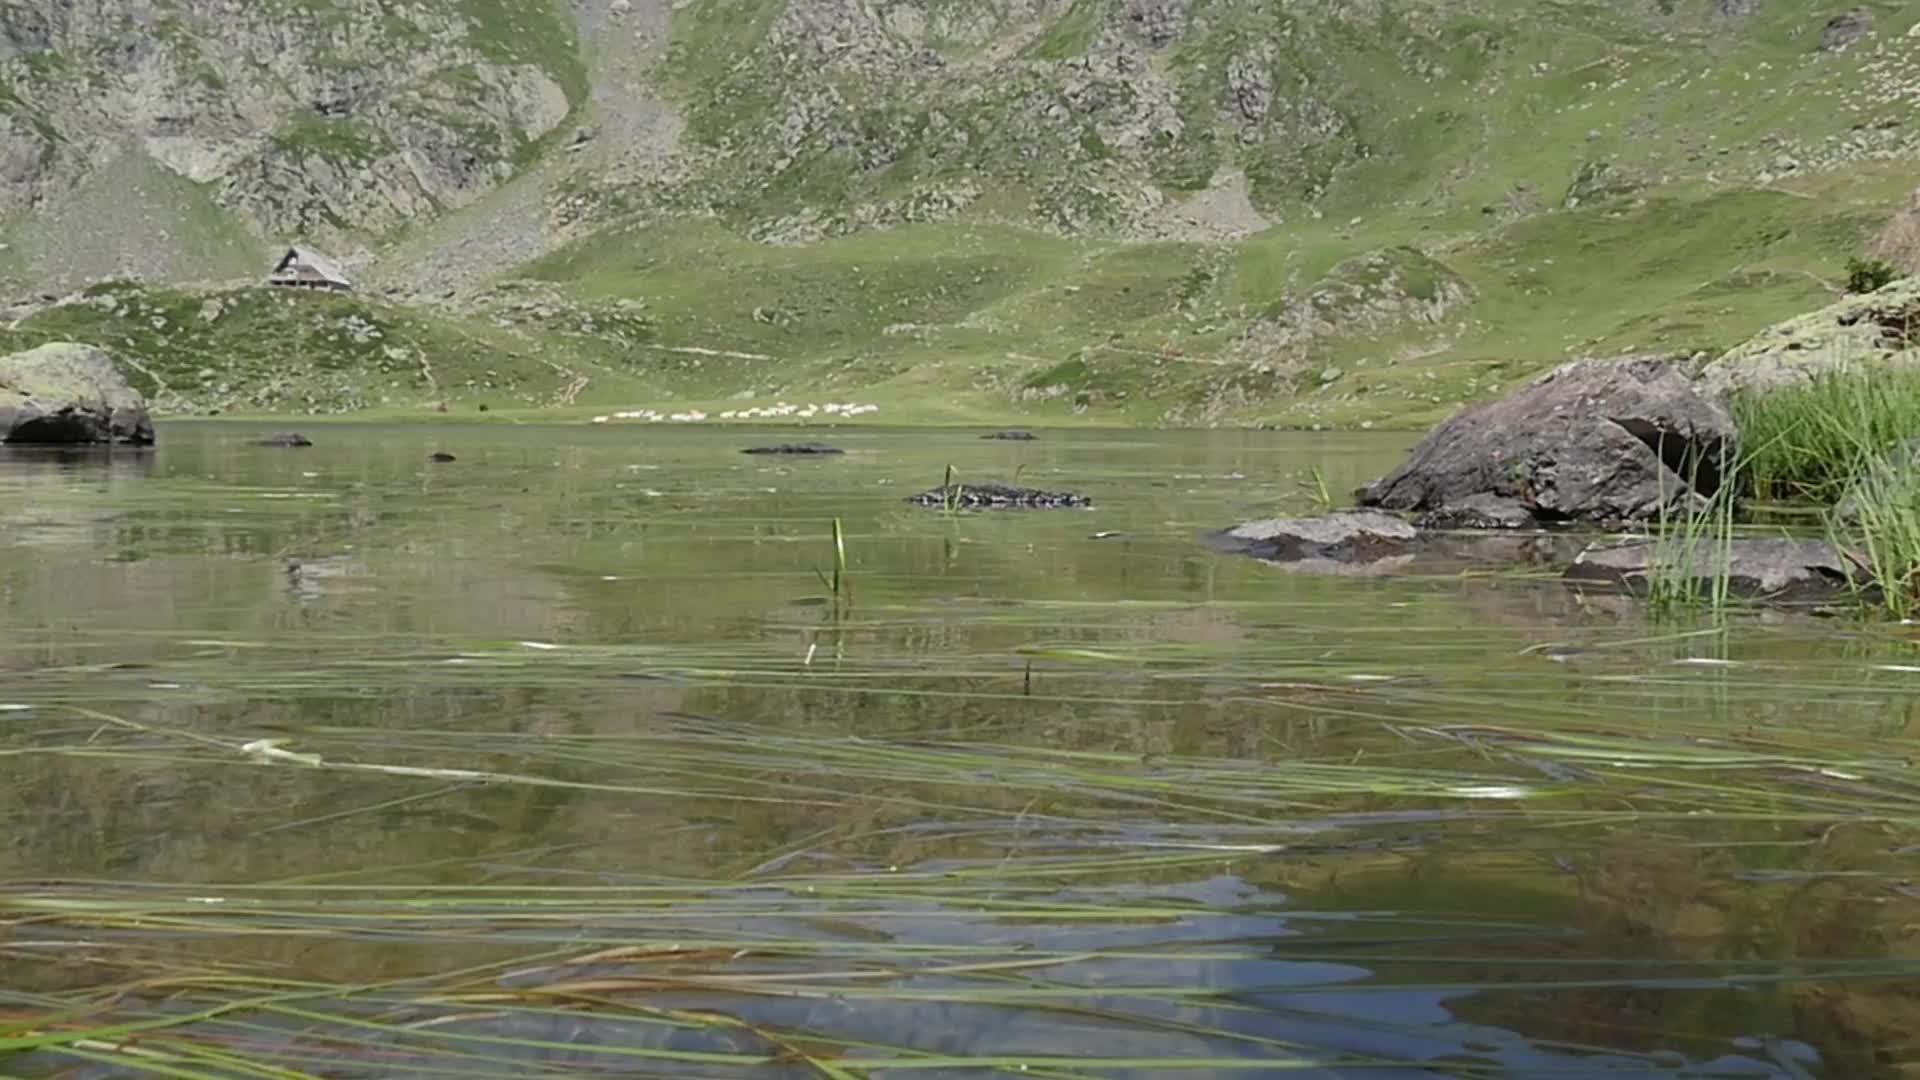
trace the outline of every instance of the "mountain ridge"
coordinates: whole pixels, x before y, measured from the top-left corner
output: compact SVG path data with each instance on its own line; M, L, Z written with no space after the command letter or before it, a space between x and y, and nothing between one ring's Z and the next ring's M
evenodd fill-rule
M722 396L867 378L882 396L956 395L980 409L1077 411L1162 422L1411 422L1576 352L1648 348L1715 352L1831 296L1844 264L1906 196L1920 135L1905 122L1920 91L1915 5L1676 0L1617 6L1487 0L1360 4L1313 0L690 0L465 0L440 6L389 0L0 1L0 279L20 298L136 278L159 299L256 283L274 246L300 238L344 256L369 290L353 303L463 328L448 341L510 331L555 365L553 390L584 406L611 394ZM552 338L499 313L498 293L534 286L590 322L625 321L625 343ZM164 350L92 301L47 313L21 306L12 335L42 339L50 328ZM688 376L652 363L689 347L768 357L759 366Z

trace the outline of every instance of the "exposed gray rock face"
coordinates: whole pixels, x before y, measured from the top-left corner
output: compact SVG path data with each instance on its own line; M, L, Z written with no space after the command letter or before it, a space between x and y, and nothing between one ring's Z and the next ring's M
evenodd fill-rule
M55 343L0 358L0 439L9 444L151 444L155 437L143 397L126 382L105 352L89 345Z
M1597 161L1584 164L1577 173L1563 198L1563 205L1570 209L1590 202L1632 194L1646 186L1642 179L1610 162Z
M14 115L0 115L0 215L31 208L39 200L44 184L53 169L53 146L44 133Z
M1236 57L1228 67L1228 85L1233 95L1238 110L1245 120L1257 122L1265 119L1268 113L1273 93L1268 60L1264 57L1258 58Z
M243 213L263 235L288 239L349 229L379 232L470 201L513 173L516 154L567 118L575 69L555 69L571 24L543 0L504 0L486 5L393 3L382 0L335 0L322 4L243 3L236 0L11 0L0 4L0 61L17 60L5 73L12 103L0 125L0 213L32 205L51 191L82 184L96 163L122 153L138 153L185 181L209 186L217 202Z
M1696 393L1684 375L1661 357L1642 356L1615 360L1585 360L1562 365L1504 399L1469 408L1444 422L1415 447L1407 463L1360 492L1361 505L1404 511L1436 511L1487 496L1520 504L1539 522L1644 520L1694 494L1709 495L1719 488L1722 466L1736 455L1737 430L1724 407Z
M1792 539L1734 539L1726 549L1712 543L1701 543L1690 553L1665 554L1652 540L1592 547L1581 553L1563 575L1568 580L1607 583L1637 595L1645 595L1653 582L1663 576L1690 579L1701 594L1710 594L1716 579L1724 573L1731 595L1780 602L1818 602L1835 598L1848 589L1849 564L1841 554L1823 541Z
M1416 529L1398 517L1374 511L1340 512L1312 518L1278 518L1246 523L1213 536L1214 545L1224 550L1276 561L1320 559L1348 562L1368 562L1388 557L1409 554L1410 545L1419 537Z
M1874 26L1874 15L1870 9L1861 7L1833 16L1822 28L1819 50L1823 52L1835 52L1843 50L1867 35Z
M1157 48L1169 45L1180 36L1187 17L1187 0L1128 0L1128 18L1149 43Z

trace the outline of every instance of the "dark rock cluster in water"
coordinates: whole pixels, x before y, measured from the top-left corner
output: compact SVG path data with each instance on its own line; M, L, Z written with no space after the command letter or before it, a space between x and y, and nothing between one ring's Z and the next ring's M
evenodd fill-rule
M256 441L255 445L263 447L290 448L309 447L313 445L310 439L299 433L284 432L274 434Z
M1091 499L1084 495L1067 492L1053 492L994 483L942 485L909 497L908 501L921 506L940 508L951 506L967 509L1056 509L1083 508L1091 505Z
M1005 430L982 435L981 438L987 440L1016 441L1032 441L1038 438L1032 432L1021 430Z
M456 461L456 456L448 452L436 451L429 456L430 462L443 463L447 463Z
M1645 521L1718 490L1725 466L1737 456L1738 433L1730 414L1719 403L1697 392L1685 374L1663 358L1643 356L1623 359L1574 361L1551 371L1503 399L1466 409L1435 428L1412 452L1407 462L1358 494L1361 506L1428 514L1435 527L1470 527L1583 522L1596 524Z
M842 449L826 444L814 442L792 443L757 446L744 449L741 453L761 455L837 455L844 453Z

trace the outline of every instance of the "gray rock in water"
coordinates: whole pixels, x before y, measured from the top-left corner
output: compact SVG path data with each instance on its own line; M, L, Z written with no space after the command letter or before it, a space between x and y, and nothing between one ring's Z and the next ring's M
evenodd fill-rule
M989 440L1014 441L1034 441L1037 437L1032 432L1021 430L1004 430L980 436L982 439Z
M1310 518L1278 518L1246 523L1213 535L1214 544L1224 550L1276 561L1322 560L1347 563L1368 562L1409 554L1410 545L1419 537L1416 529L1398 517L1374 511L1351 511Z
M155 440L145 399L122 377L105 351L89 345L54 343L0 358L0 438L10 444L112 444L149 445Z
M1673 550L1663 553L1656 542L1644 540L1609 546L1592 546L1579 554L1563 575L1567 580L1606 583L1643 596L1658 575L1691 576L1698 591L1710 594L1716 579L1724 572L1731 595L1780 602L1817 602L1835 599L1848 589L1849 561L1826 542L1816 540L1761 538L1734 540L1726 547L1704 540L1689 553Z
M1514 499L1488 494L1477 494L1455 503L1451 503L1427 512L1415 521L1416 527L1423 530L1476 529L1514 529L1535 527L1538 523L1526 506Z
M1710 495L1720 487L1722 464L1735 458L1738 435L1729 413L1718 403L1696 393L1683 373L1660 357L1644 356L1613 360L1578 360L1550 371L1504 399L1469 408L1439 425L1414 449L1407 463L1358 493L1361 505L1401 511L1438 511L1482 495L1516 502L1538 522L1617 522L1649 519L1666 506L1687 502L1690 494Z
M765 455L838 455L845 452L839 448L816 442L778 444L750 447L741 452L746 454Z
M1823 27L1818 48L1822 52L1835 52L1843 50L1863 37L1873 29L1874 17L1872 10L1862 7L1858 7L1832 17Z
M263 447L288 448L309 447L314 444L307 437L298 433L287 432L273 434L257 441L255 445Z
M907 501L926 507L943 508L950 505L968 509L1053 509L1080 508L1092 505L1089 497L1075 493L1053 492L993 483L980 483L937 487L908 497Z

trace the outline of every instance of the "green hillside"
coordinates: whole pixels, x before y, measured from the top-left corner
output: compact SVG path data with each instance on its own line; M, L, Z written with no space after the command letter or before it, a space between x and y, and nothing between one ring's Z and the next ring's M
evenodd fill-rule
M565 92L560 126L506 143L474 134L465 147L499 162L470 198L433 198L396 223L322 169L329 235L369 286L358 300L302 298L324 322L343 303L407 330L416 361L323 347L240 318L168 337L90 299L25 315L15 336L69 335L115 347L133 364L194 375L170 386L180 406L334 410L498 396L520 407L712 405L750 394L874 401L890 419L993 416L1169 423L1420 424L1569 356L1647 349L1714 353L1835 295L1847 261L1911 191L1920 133L1909 130L1920 5L1679 0L1628 6L1507 0L1392 5L1264 0L938 0L858 6L826 0L624 0L575 10L467 2L434 48L499 66L466 92L481 96L533 70ZM209 288L178 272L141 268L142 304L195 306ZM308 151L380 157L379 139L308 140ZM0 235L44 235L47 216L25 213ZM197 241L231 277L234 240ZM309 11L353 9L364 0L307 0ZM376 132L406 126L390 109L368 120ZM61 85L44 55L32 86ZM242 219L264 251L280 237ZM43 91L35 117L64 123ZM431 387L402 374L425 366L437 374Z

